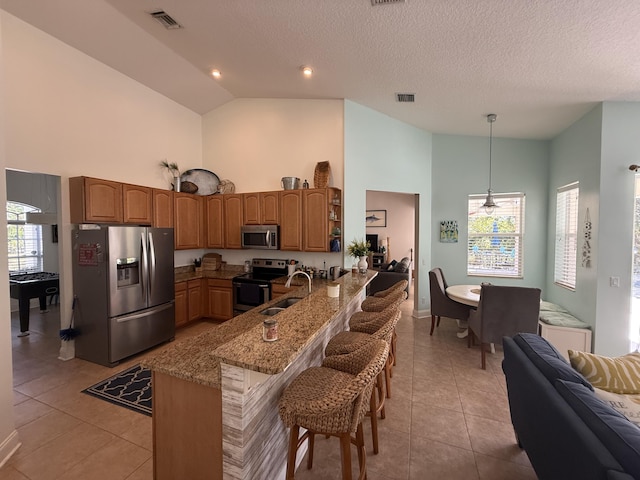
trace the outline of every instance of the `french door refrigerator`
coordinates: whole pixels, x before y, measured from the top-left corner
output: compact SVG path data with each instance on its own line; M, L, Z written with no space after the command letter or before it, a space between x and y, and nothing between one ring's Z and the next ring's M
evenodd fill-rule
M74 313L74 327L80 332L75 340L75 351L77 357L107 366L115 366L123 359L174 338L175 333L174 306L174 237L173 228L156 228L132 226L112 226L80 225L73 233L73 278L74 294L77 298Z

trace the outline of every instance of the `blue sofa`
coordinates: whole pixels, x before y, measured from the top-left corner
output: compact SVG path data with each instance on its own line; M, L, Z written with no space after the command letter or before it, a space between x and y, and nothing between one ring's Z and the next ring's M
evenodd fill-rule
M503 340L504 356L502 367L506 377L511 418L518 443L526 452L537 475L542 480L625 480L640 479L640 429L606 404L596 397L590 384L581 374L574 370L552 345L539 335L523 333Z

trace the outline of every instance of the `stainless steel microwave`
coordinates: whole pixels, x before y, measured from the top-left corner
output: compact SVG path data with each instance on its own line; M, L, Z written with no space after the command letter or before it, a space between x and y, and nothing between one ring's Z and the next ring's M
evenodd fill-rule
M242 248L251 249L268 249L275 250L279 249L279 226L275 225L249 225L241 227L241 238Z

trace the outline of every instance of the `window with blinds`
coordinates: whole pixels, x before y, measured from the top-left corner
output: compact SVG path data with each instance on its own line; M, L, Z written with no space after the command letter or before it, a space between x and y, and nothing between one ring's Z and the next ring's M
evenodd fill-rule
M485 200L486 195L470 195L468 201L468 233L467 274L471 276L485 276L519 278L523 276L522 248L523 242L525 197L524 193L493 194L498 207L491 214L487 214L482 206Z
M8 201L7 206L8 259L9 273L26 272L36 272L43 271L43 254L42 225L26 224L26 214L33 212L40 213L40 209L26 204Z
M576 182L557 189L555 251L554 274L554 283L561 286L575 291L576 284L577 262L578 222L579 184Z

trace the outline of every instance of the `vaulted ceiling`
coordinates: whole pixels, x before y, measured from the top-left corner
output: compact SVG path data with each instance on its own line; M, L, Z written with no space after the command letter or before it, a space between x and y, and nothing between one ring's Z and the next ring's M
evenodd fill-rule
M379 6L367 0L0 0L2 9L202 115L235 98L261 98L348 99L433 133L487 135L487 113L498 113L494 136L541 139L553 138L601 101L640 101L640 3L636 0L520 0L383 0ZM167 29L149 14L163 10L183 28ZM415 103L397 103L396 93L415 93ZM300 66L309 65L315 70L311 79L302 77ZM221 79L211 77L212 68L222 71Z

